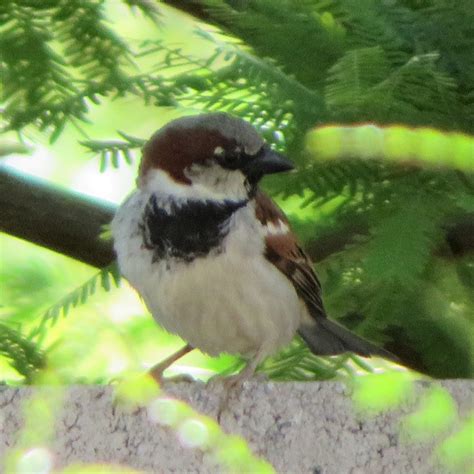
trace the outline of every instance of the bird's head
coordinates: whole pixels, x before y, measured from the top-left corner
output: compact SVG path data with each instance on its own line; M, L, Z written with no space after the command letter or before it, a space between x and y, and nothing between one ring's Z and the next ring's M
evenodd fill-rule
M248 198L256 188L257 183L264 175L291 170L293 166L291 162L268 146L253 127L243 120L224 113L211 113L174 120L155 133L144 147L138 182L139 186L153 192L157 191L168 192L185 197L212 199L239 199Z

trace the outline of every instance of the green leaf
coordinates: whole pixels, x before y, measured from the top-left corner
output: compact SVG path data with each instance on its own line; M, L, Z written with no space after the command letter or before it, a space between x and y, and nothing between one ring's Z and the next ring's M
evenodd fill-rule
M107 140L99 141L93 140L81 141L80 144L88 149L92 154L100 156L100 172L104 172L111 163L114 168L119 168L121 158L128 164L132 164L133 160L133 151L141 148L144 144L146 140L131 136L119 131L118 134L126 141L116 140Z
M346 52L329 70L327 78L327 85L325 89L325 98L329 108L335 108L342 107L357 110L362 102L366 101L366 96L371 93L371 88L385 78L388 73L389 64L384 51L379 45L374 47L357 49Z
M473 442L474 424L474 415L472 415L466 420L465 420L460 429L444 441L437 449L436 453L443 464L452 469L458 469L457 473L462 471L459 470L464 466L467 467L466 472L469 472L467 466L472 466L472 460L474 457L474 446Z
M33 376L46 365L46 359L43 351L20 331L4 324L0 322L0 355L6 358L12 367L25 377L27 382L32 382Z
M440 239L439 230L439 224L444 213L443 203L430 195L420 196L414 188L412 196L406 196L406 200L392 213L386 217L378 219L371 230L372 238L366 248L367 255L364 264L365 273L374 281L381 279L385 282L396 282L401 286L410 287L421 274L425 268L431 256L431 252Z
M406 403L413 395L413 382L412 377L409 373L403 372L386 372L388 373L366 375L354 379L354 388L353 399L356 406L360 411L376 414L382 411L399 407L402 403Z
M110 265L102 269L96 274L84 283L61 299L61 300L49 308L43 315L38 325L30 333L29 338L42 337L48 323L52 325L56 323L61 313L65 317L71 308L86 303L91 296L95 294L96 288L96 283L100 280L102 288L106 291L111 291L110 278L111 275L116 287L120 286L120 276L118 268L115 262Z
M450 428L457 419L457 411L455 402L447 390L436 386L422 395L419 408L413 413L406 417L403 422L403 431L411 440L424 441L431 439L441 434Z

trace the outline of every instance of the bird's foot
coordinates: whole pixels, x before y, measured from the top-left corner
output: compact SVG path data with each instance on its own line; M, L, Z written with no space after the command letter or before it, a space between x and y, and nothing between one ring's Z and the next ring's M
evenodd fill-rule
M187 345L182 348L150 369L149 373L160 385L166 382L171 381L193 381L192 377L186 374L176 376L167 378L164 377L164 371L168 368L177 360L185 355L193 349L188 343Z
M217 414L217 420L220 425L223 413L228 410L229 407L233 398L238 399L242 391L245 378L241 378L241 374L235 374L237 375L230 376L222 380L222 385L223 387L219 402Z
M191 375L187 374L180 374L172 376L166 377L165 377L162 372L161 374L157 374L150 372L150 374L159 385L162 386L169 383L178 383L182 382L191 383L197 381Z
M264 374L259 374L256 376L251 372L249 372L244 369L242 372L231 376L223 377L218 376L212 379L207 384L212 388L215 386L221 386L222 390L220 396L217 413L217 420L220 425L224 413L230 408L231 402L239 398L247 381L251 379L266 380L267 376Z

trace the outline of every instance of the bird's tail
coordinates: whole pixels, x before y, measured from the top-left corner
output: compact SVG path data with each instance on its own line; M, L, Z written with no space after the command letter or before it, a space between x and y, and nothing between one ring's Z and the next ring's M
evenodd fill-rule
M366 357L375 356L379 356L397 362L400 360L390 352L356 335L347 329L337 323L326 318L319 318L310 324L306 324L301 325L298 331L300 335L308 345L312 352L317 355L333 355L350 352Z

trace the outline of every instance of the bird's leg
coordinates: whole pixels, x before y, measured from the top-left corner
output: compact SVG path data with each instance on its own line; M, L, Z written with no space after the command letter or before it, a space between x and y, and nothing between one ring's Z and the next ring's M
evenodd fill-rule
M262 361L257 356L249 361L245 367L237 374L227 377L223 381L224 387L228 390L241 386L245 381L249 379L253 376L258 365Z
M176 361L185 355L189 352L193 350L193 347L188 344L182 348L175 353L165 359L151 368L149 372L152 377L159 383L163 383L164 379L163 375L164 371Z
M267 354L266 348L262 347L256 354L238 374L227 377L223 380L223 395L221 398L217 414L217 419L219 423L223 412L227 409L233 391L239 391L242 387L244 382L253 376L257 367Z

